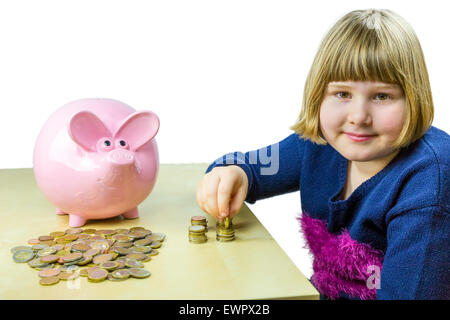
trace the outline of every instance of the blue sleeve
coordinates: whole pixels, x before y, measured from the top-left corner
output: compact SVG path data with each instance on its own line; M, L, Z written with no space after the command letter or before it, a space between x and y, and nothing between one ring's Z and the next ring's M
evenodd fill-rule
M235 152L227 154L217 159L209 165L205 173L207 173L217 166L236 165L242 168L247 175L249 183L247 196L245 201L252 204L258 200L271 197L282 194L299 190L300 169L301 159L303 151L304 140L299 138L298 134L294 133L281 141L263 148L244 153L240 152Z
M444 212L437 206L431 206L420 209L409 211L396 216L388 223L387 236L387 247L381 272L380 287L377 291L377 299L400 299L404 300L415 299L450 299L450 216L448 212Z

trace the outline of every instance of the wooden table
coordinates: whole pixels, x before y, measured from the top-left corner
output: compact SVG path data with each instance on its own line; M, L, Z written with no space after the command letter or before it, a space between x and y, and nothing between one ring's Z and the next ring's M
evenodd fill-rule
M233 220L237 240L228 243L216 242L215 220L200 209L195 201L195 194L198 183L208 164L161 164L157 182L152 192L144 202L139 205L140 218L127 221L120 217L103 220L90 220L83 228L107 229L128 228L135 226L143 226L155 232L163 232L167 235L158 255L144 265L153 274L147 279L131 279L121 282L90 283L84 276L72 281L62 281L52 286L40 286L38 271L29 267L27 263L14 263L10 249L15 246L27 244L27 240L56 231L65 231L68 227L68 216L56 216L54 206L46 200L36 185L32 169L14 169L0 170L0 299L207 299L318 299L320 295L296 267L246 205ZM196 215L206 215L208 219L208 242L201 244L193 244L188 241L188 229L190 217Z

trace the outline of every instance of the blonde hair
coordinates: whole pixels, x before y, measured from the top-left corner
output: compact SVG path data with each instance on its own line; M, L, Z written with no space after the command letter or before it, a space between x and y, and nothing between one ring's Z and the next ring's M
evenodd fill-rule
M352 11L343 16L330 30L323 39L312 65L306 80L301 111L296 123L289 127L303 138L318 144L327 144L326 140L321 135L319 121L319 114L321 103L329 82L338 81L377 81L396 84L401 86L405 95L406 107L405 121L401 132L394 144L394 148L404 147L422 137L432 124L434 112L432 97L428 74L420 43L413 29L402 17L387 9L369 9Z

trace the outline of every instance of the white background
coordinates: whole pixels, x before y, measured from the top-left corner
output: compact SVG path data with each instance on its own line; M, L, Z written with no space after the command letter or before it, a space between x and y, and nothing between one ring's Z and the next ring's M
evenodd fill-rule
M108 97L123 101L138 110L152 109L161 119L161 127L157 137L161 163L210 162L226 152L253 150L279 141L291 133L288 127L294 123L300 110L304 82L319 44L328 29L344 14L354 9L385 8L393 10L410 22L421 42L428 68L435 106L435 126L450 132L448 93L448 76L450 70L448 34L450 30L447 1L307 1L213 1L133 1L57 0L24 1L16 0L0 2L0 135L1 139L0 168L32 167L32 153L35 140L44 122L57 108L73 100L90 97ZM294 262L307 277L311 275L311 261L303 244L295 217L300 211L299 192L257 202L251 208Z

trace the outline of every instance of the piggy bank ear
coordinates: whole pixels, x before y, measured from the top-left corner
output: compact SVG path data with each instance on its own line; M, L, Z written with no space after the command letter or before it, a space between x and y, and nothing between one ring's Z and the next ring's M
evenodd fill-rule
M159 129L160 124L159 119L156 114L150 111L143 111L139 112L136 112L128 116L122 123L119 127L114 136L117 140L118 138L123 139L129 143L131 149L136 150L152 139L157 133Z
M94 114L90 112L86 111L81 111L72 116L69 123L69 129L68 127L69 134L73 141L85 149L89 151L96 151L96 145L98 140L103 137L111 137L111 133L101 120Z

